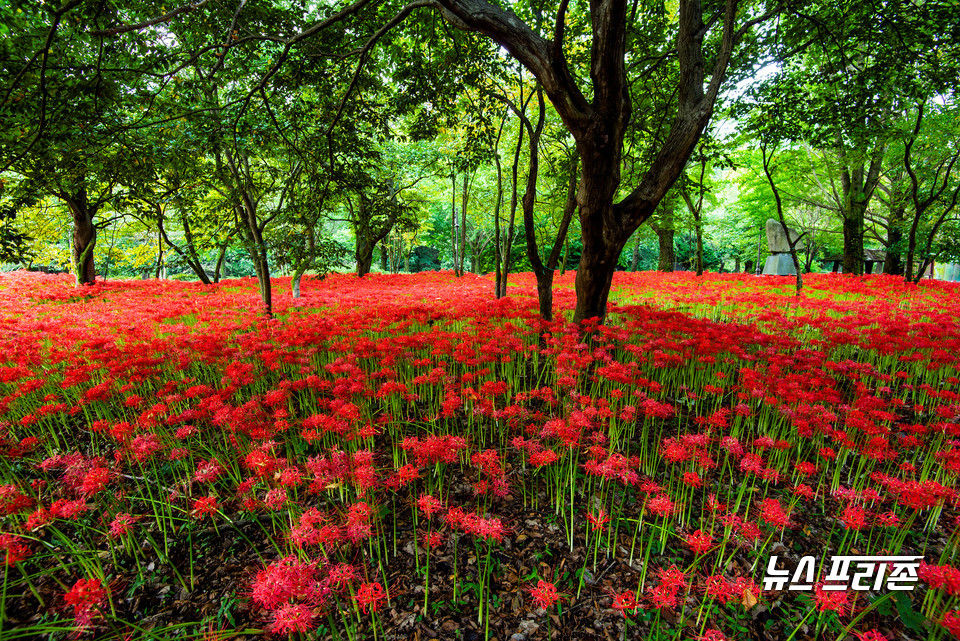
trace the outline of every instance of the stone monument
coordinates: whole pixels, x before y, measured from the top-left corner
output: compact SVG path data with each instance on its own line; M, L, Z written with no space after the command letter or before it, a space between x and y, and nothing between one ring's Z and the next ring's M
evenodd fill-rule
M790 251L790 242L796 243L800 236L795 230L787 228L790 241L788 242L784 229L780 222L771 218L767 220L765 225L769 251L771 255L767 257L762 273L764 275L795 275L796 271Z

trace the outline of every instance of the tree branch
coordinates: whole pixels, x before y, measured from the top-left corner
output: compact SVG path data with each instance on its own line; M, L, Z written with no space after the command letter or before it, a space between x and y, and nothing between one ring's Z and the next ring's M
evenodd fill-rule
M142 29L159 24L168 22L180 14L189 13L203 6L209 0L200 0L175 9L161 16L145 21L130 25L125 25L103 30L99 30L88 32L93 37L104 38Z

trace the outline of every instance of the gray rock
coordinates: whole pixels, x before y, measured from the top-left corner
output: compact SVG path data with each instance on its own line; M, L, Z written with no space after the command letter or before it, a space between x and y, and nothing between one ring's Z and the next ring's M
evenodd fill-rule
M771 218L766 221L765 227L768 244L768 248L771 254L790 253L790 248L786 235L780 222ZM787 228L789 233L791 242L795 241L799 238L799 234L793 229ZM800 248L798 243L797 249ZM765 269L763 273L767 273Z
M796 272L791 255L788 253L778 253L767 257L763 270L763 275L787 276L796 274Z

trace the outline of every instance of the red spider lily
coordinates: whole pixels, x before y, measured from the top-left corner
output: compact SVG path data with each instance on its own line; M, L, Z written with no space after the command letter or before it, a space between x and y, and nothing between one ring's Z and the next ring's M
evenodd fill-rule
M440 532L432 531L434 532L424 532L422 535L423 544L428 548L434 549L442 546L446 540L446 535Z
M536 587L529 588L529 591L534 601L535 605L539 608L548 609L560 600L562 595L557 592L556 587L553 583L540 579Z
M941 589L952 596L956 596L960 595L960 570L949 565L931 565L921 561L918 571L918 578L926 583L932 588L937 589Z
M126 513L118 513L111 522L109 528L109 535L113 538L118 538L126 535L132 531L133 525L137 522L138 518Z
M639 607L639 605L636 600L636 597L633 591L628 590L622 592L613 594L612 608L620 612L625 617L629 611L631 613Z
M701 530L697 530L686 538L685 541L689 548L696 554L703 554L709 550L712 546L713 538L709 533L705 533Z
M555 451L551 449L545 449L538 452L534 452L530 454L528 460L531 466L536 467L541 467L555 462L560 459Z
M960 637L960 610L954 610L944 613L940 621L940 625L947 629L950 633L956 637Z
M705 631L703 635L697 637L697 641L728 641L728 639L720 630L714 629L710 629Z
M342 591L354 581L358 576L356 568L354 566L344 563L340 563L328 568L328 580L330 584L334 589Z
M0 535L0 553L4 558L4 562L6 566L12 566L28 558L32 553L29 545L16 535L8 533L4 533Z
M112 475L106 467L95 466L84 477L80 490L84 496L90 497L105 489L111 479Z
M432 517L432 515L442 509L442 503L432 495L426 494L419 496L418 502L418 506L428 519Z
M644 596L654 609L673 608L678 604L678 595L676 591L668 586L662 584L649 589Z
M814 599L817 609L822 612L833 611L841 616L845 616L850 605L850 592L843 590L824 590L824 583L818 583L814 586L815 592Z
M362 583L355 596L356 601L364 613L377 611L382 603L386 598L386 594L382 586L379 582Z
M286 603L274 610L272 620L268 628L271 633L281 635L291 635L295 633L304 633L313 629L316 616L312 607L303 603Z
M686 588L686 576L676 565L672 565L665 569L661 569L657 571L658 576L662 585L673 591L681 590Z
M773 527L778 529L788 527L790 524L789 515L785 512L777 499L764 499L761 503L761 519Z
M866 527L868 512L863 508L856 505L848 505L843 511L841 518L845 528L858 531Z
M665 494L661 494L649 500L647 504L648 509L654 514L660 516L668 516L674 512L675 506L672 500Z
M193 480L199 483L211 483L221 476L225 471L222 465L215 459L208 460L202 460L198 463Z
M212 496L208 496L206 497L200 497L194 500L190 513L194 518L199 519L209 516L212 518L219 508L217 498Z
M21 492L18 486L11 484L0 485L0 516L12 515L31 508L35 505L34 499Z
M729 582L726 578L720 575L713 575L706 578L704 590L707 597L714 599L725 605L741 596L737 592L737 587Z
M595 516L592 512L587 514L587 518L592 527L592 531L604 531L605 529L604 525L610 521L610 519L606 512L601 508Z
M285 489L281 488L274 488L276 489L269 490L264 498L264 505L271 510L276 511L281 509L287 502L288 497Z
M93 579L79 579L65 595L64 598L67 604L73 607L74 613L74 622L79 632L91 626L94 613L107 598L107 591L101 579L91 578Z
M258 572L253 581L250 595L254 603L268 610L276 610L286 603L296 602L316 606L323 602L328 590L316 579L316 565L312 563L304 563L290 555L265 567Z

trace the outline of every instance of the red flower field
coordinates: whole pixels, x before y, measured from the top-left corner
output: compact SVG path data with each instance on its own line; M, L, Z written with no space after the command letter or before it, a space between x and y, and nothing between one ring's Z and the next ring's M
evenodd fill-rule
M229 281L212 286L164 281L109 282L74 290L68 278L18 272L0 275L0 545L4 576L0 605L0 638L172 639L176 638L495 639L947 639L960 634L960 494L960 285L938 282L908 285L893 277L810 275L799 299L786 281L741 275L617 274L607 325L581 327L538 319L533 276L519 274L508 298L494 301L490 278L443 273L357 278L341 274L305 283L301 300L278 295L273 319L261 315L255 281ZM573 307L572 274L557 278L556 307L569 318ZM913 567L888 559L842 565L837 557L911 557Z

